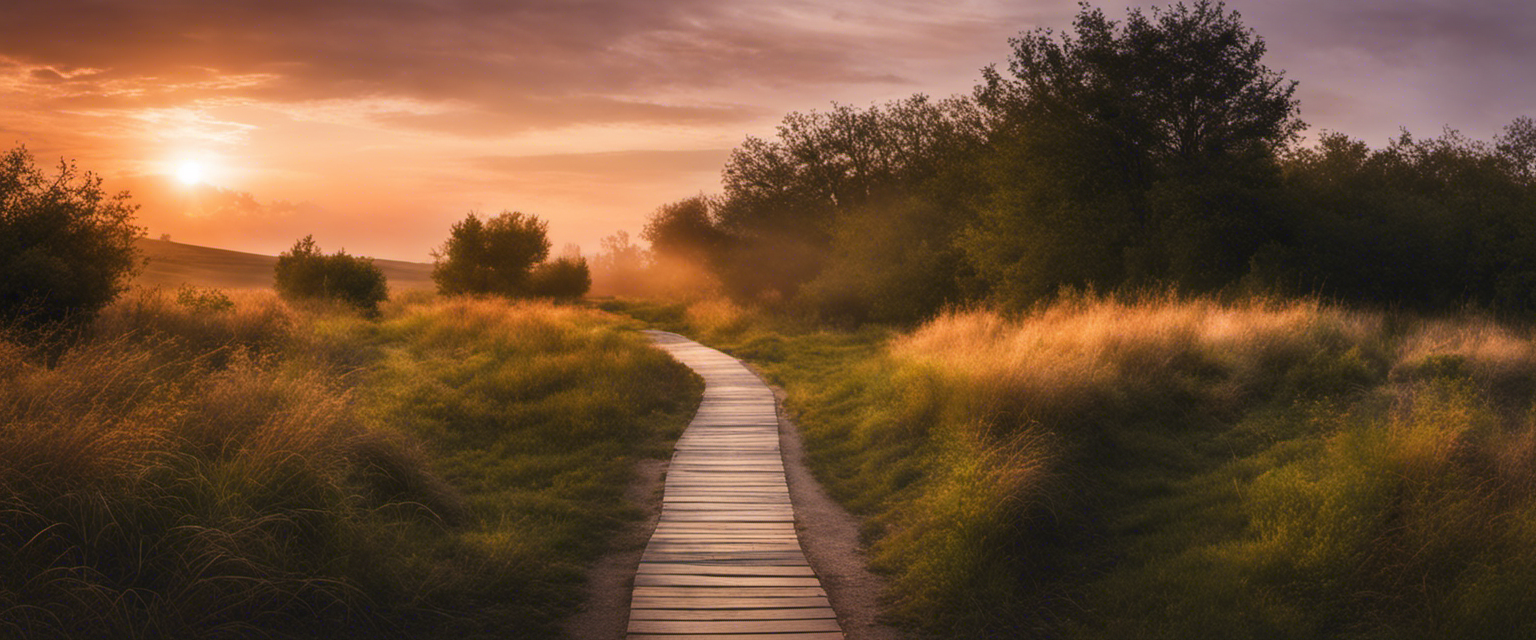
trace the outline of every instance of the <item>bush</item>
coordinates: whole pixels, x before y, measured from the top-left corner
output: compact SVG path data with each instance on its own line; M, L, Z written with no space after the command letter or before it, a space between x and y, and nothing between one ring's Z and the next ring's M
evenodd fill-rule
M529 277L529 291L533 296L572 299L581 297L590 289L592 282L588 265L584 259L579 258L563 258L540 264L533 268Z
M39 170L23 146L0 155L0 322L20 322L32 327L62 322L82 325L125 290L139 263L134 241L143 231L132 223L137 206L129 203L126 191L109 196L101 187L101 178L89 172L81 173L73 163L61 162L57 175L49 177Z
M448 241L434 254L436 261L432 276L442 294L494 294L512 297L528 294L531 270L548 256L550 245L547 235L547 223L534 215L505 211L484 222L472 211L464 220L453 225Z
M216 288L201 288L188 285L183 285L177 292L176 300L179 305L187 309L201 313L214 314L232 311L236 305L228 295Z
M275 268L275 288L283 297L291 299L321 299L342 301L371 312L377 312L378 303L387 299L388 294L385 276L371 258L351 256L342 251L328 256L322 253L310 235L295 243L292 249L280 255Z

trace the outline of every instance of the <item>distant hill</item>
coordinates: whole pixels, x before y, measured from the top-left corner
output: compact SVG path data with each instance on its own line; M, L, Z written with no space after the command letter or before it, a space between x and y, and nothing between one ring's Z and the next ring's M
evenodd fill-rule
M157 286L176 287L186 284L198 286L224 288L271 288L277 258L272 256L190 245L164 240L141 238L136 242L148 262L133 284L149 287ZM392 290L434 287L430 277L432 264L376 259L375 263L384 273Z

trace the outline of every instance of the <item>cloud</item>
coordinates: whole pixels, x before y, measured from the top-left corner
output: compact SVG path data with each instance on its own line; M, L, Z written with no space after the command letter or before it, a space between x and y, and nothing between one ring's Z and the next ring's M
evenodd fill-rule
M585 96L561 100L549 99L522 99L514 101L515 106L503 104L498 111L470 105L427 112L381 112L372 117L381 124L473 137L508 134L566 126L576 122L593 122L692 126L737 124L763 117L768 112L763 109L741 105L699 105L673 104Z
M847 16L813 3L697 0L520 0L511 2L334 0L328 2L255 0L213 3L188 0L65 0L12 6L0 28L0 55L30 66L28 77L37 85L71 85L54 93L63 108L156 107L191 95L291 102L382 96L468 104L473 112L498 113L549 123L651 122L661 117L717 121L742 111L686 103L659 114L654 97L739 86L804 87L815 85L912 82L887 65L891 54L973 47L965 35L998 28L972 12L945 19L945 12L879 11L860 15L861 30L847 28ZM547 109L549 101L573 101L586 108Z
M624 175L639 179L649 179L683 173L718 172L723 166L730 153L729 149L683 150L649 150L570 154L557 154L514 156L488 156L471 159L471 166L493 172L518 176L557 174L594 177L609 175Z

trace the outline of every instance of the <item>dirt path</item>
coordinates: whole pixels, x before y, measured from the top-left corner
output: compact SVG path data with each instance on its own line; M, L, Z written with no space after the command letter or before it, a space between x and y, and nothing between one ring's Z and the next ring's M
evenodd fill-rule
M820 578L848 640L898 640L908 637L895 628L879 622L879 595L884 592L885 580L870 570L859 536L859 520L830 497L816 480L806 463L804 449L798 430L783 409L784 391L771 385L777 401L780 438L799 538L812 567Z
M877 623L880 578L869 572L858 542L858 522L825 494L807 469L798 433L780 408L783 393L769 388L736 360L675 335L651 331L654 340L715 383L694 423L681 440L667 483L668 506L662 507L662 477L669 465L654 460L639 468L628 497L647 509L647 518L623 533L590 574L584 608L563 627L570 637L582 640L647 637L651 633L783 632L788 638L841 638L883 640L903 637L894 629ZM775 477L789 489L773 489Z

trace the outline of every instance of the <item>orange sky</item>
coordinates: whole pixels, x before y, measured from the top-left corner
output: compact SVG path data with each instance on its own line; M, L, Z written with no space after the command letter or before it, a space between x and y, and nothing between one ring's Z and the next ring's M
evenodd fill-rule
M656 205L716 188L727 152L747 135L767 136L786 111L822 108L835 101L860 105L922 92L941 96L970 90L985 63L1005 63L1008 36L1035 26L1067 27L1076 3L1036 0L773 2L745 0L241 0L226 2L139 0L0 1L0 147L25 144L45 163L67 156L133 193L150 233L186 242L274 254L311 232L324 249L423 261L465 211L521 210L547 218L555 246L576 241L590 254L600 238L622 228L634 235ZM1518 115L1536 113L1534 4L1520 0L1339 2L1335 0L1256 0L1232 3L1270 44L1269 64L1299 81L1304 120L1381 144L1402 125L1432 136L1448 123L1484 139ZM189 186L175 177L188 162L203 167L205 182ZM1125 3L1098 3L1117 16Z

